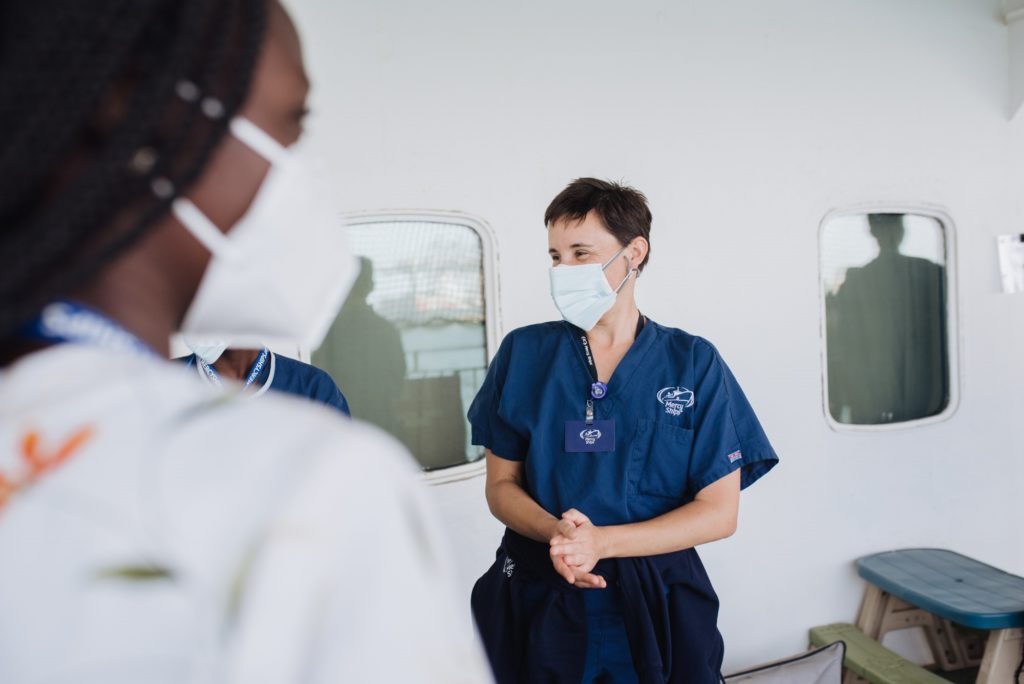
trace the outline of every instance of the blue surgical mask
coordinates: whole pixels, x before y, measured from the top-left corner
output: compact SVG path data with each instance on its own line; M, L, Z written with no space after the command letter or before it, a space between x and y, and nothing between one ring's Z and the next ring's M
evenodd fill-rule
M604 270L620 256L626 248L622 247L605 265L591 264L570 266L562 265L550 268L551 295L556 306L566 321L586 331L590 331L607 311L613 307L619 292L636 270L631 268L620 284L613 290L604 275Z

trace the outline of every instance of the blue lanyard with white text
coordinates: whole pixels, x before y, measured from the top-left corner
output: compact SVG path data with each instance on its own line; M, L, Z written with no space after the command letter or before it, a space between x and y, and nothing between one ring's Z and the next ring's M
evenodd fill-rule
M599 380L597 368L586 332L576 327L577 339L579 340L592 382L589 388L589 396L586 401L585 416L587 426L593 424L594 418L594 400L599 400L605 398L610 390L607 384ZM644 326L645 322L644 316L640 313L633 341L638 337Z
M268 348L264 347L252 366L244 384L243 390L249 388L258 378L261 374L266 364L269 354ZM203 359L196 355L196 361L209 380L218 387L222 387L223 383L219 375L215 369Z
M156 352L135 335L102 313L86 305L70 300L58 300L46 306L40 313L38 317L24 326L20 331L23 337L58 343L84 344L132 354L155 356Z

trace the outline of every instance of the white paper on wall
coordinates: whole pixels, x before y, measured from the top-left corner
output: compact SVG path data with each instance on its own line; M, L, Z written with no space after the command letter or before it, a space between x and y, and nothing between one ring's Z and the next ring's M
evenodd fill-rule
M1024 235L1020 234L998 235L998 248L1002 287L1003 293L1011 293L1024 292Z

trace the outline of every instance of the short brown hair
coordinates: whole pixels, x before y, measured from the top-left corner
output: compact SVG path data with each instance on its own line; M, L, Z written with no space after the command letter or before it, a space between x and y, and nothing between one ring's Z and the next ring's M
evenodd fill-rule
M582 221L592 210L623 247L637 237L642 237L649 243L652 218L645 195L634 188L618 183L592 178L579 178L574 180L552 200L545 212L544 221L547 228L560 220ZM649 259L650 251L638 268L643 269Z

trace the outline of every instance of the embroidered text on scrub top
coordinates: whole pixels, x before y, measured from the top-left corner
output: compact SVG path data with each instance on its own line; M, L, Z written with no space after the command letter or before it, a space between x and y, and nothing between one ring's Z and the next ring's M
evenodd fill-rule
M684 409L692 407L695 401L694 392L684 387L665 387L658 392L656 396L658 402L662 404L665 408L665 413L669 415L676 416L681 415Z

